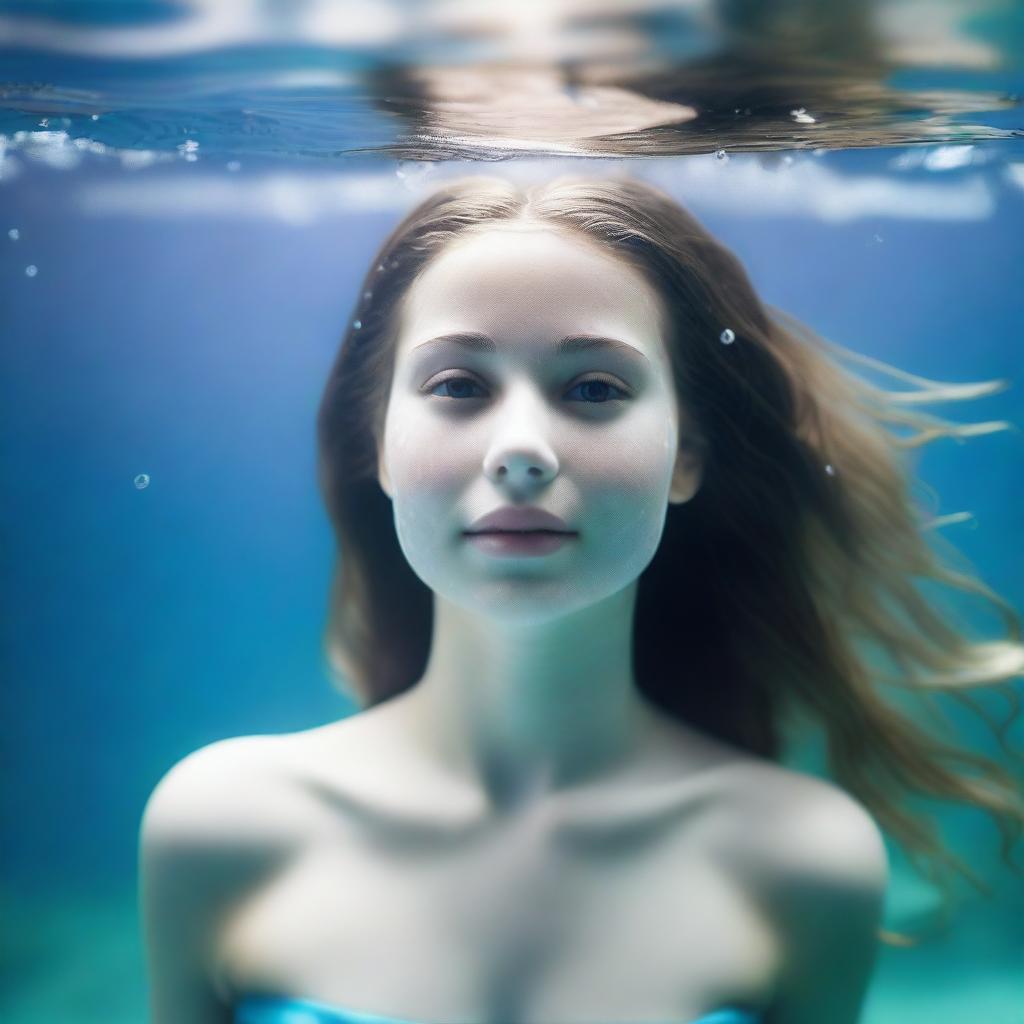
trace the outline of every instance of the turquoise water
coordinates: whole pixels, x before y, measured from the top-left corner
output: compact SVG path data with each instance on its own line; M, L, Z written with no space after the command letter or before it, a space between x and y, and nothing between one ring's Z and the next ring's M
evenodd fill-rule
M946 4L827 5L790 5L777 22L742 5L643 6L617 18L552 7L532 23L464 8L379 4L373 17L342 4L201 4L0 3L0 272L5 441L0 451L4 504L2 887L4 922L0 1017L6 1024L143 1022L146 990L135 898L136 833L142 808L157 779L185 753L222 736L303 729L352 710L329 686L319 646L333 546L315 486L313 411L367 262L393 224L440 180L483 169L527 181L569 171L628 171L669 191L740 255L762 296L844 345L930 378L959 381L1005 378L1015 386L978 402L936 411L956 419L1021 421L1021 239L1024 235L1024 18L1015 5L974 6L968 19ZM882 949L863 1016L864 1024L1019 1024L1024 1018L1024 891L1000 865L995 830L981 814L945 807L940 818L956 851L989 874L997 896L991 902L965 886L954 925L914 950ZM928 446L919 473L941 496L940 514L972 513L944 530L990 586L1023 609L1024 452L1019 430ZM896 869L884 923L896 930L932 921L937 896L892 852ZM966 742L996 754L977 720L949 709Z

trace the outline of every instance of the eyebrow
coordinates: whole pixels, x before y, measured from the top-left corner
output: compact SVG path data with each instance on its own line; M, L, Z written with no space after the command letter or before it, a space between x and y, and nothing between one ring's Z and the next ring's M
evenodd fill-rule
M622 341L598 335L586 334L564 336L553 346L557 354L561 355L592 350L608 350L621 351L648 361L648 357L636 347ZM457 332L436 337L415 346L412 351L440 344L452 344L472 351L494 353L498 347L495 341L487 335L479 332Z

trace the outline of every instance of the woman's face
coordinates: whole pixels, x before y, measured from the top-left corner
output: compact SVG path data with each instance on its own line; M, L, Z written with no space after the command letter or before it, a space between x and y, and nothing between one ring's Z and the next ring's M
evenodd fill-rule
M633 582L652 559L660 541L668 501L688 501L699 484L699 463L678 443L680 415L662 333L665 314L660 296L637 270L590 239L543 226L508 223L460 239L433 260L409 289L399 313L396 358L379 460L379 482L391 498L399 543L413 570L430 588L455 604L489 616L524 622L556 617L608 597ZM575 534L549 554L500 554L464 534L478 517L508 505L536 507L559 516ZM561 339L582 336L607 338L615 344L558 350ZM467 333L486 340L470 349L449 337Z

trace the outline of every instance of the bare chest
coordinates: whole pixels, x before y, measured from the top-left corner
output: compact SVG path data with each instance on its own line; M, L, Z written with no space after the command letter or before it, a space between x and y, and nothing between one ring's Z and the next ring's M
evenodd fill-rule
M255 991L301 996L343 1007L407 1019L455 1022L578 1021L645 1019L689 1021L725 1003L767 1005L781 959L778 943L731 859L716 856L723 830L692 815L646 812L621 821L569 826L538 817L472 830L389 823L316 822L288 862L231 913L217 942L221 974L234 994Z

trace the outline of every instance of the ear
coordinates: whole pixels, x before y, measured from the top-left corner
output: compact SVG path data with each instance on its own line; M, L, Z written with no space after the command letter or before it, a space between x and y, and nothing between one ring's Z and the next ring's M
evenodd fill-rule
M378 447L377 472L378 483L388 497L392 499L391 483L383 458L382 450Z
M683 504L692 499L699 489L702 480L703 458L698 445L681 436L669 494L669 503L674 504Z

